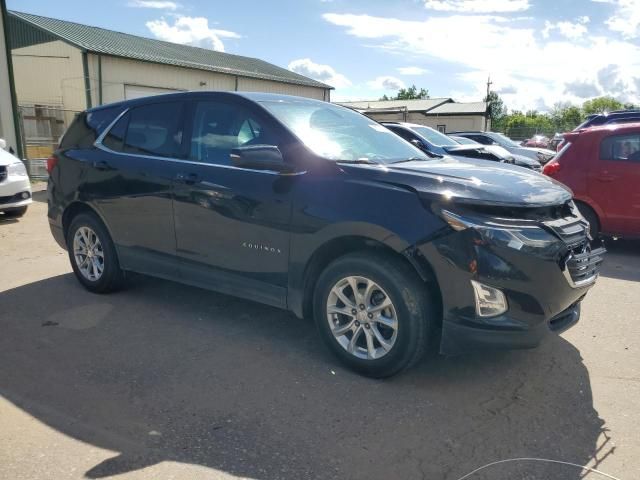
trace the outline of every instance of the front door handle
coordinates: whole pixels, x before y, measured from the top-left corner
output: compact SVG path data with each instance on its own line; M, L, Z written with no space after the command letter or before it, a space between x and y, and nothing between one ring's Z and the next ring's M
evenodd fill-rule
M111 168L109 164L105 161L94 161L92 164L93 168L97 170L103 171L110 170Z
M176 176L176 181L190 185L192 185L196 183L200 180L200 178L197 174L193 173L178 173Z

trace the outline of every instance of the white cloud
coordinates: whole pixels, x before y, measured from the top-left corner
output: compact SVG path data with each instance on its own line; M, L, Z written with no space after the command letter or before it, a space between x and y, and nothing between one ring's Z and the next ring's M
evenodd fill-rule
M380 76L366 83L370 88L378 90L391 91L396 91L402 88L405 88L405 84L402 80L392 76Z
M612 0L600 3L610 3L616 5L616 7L613 15L607 19L606 23L610 30L620 33L626 38L636 38L640 36L640 0Z
M543 98L548 106L558 101L582 101L576 94L566 92L566 84L579 80L596 82L600 71L610 65L619 66L617 73L624 85L619 94L636 103L640 101L640 92L636 87L634 79L640 77L640 46L630 42L594 35L584 35L579 41L569 40L562 36L556 39L543 37L527 22L510 21L503 16L487 15L465 15L433 16L422 21L396 19L361 15L328 13L323 16L325 20L344 29L349 35L367 40L367 44L388 53L403 55L410 52L417 57L429 57L462 71L454 80L467 86L467 93L479 99L485 95L487 75L491 75L495 89L505 86L518 93L505 94L509 107L526 110L540 103L538 99ZM437 95L450 95L446 90ZM604 88L602 94L609 94Z
M469 13L514 12L526 10L530 8L530 4L529 0L424 0L425 8L439 11Z
M336 88L347 87L351 85L351 81L345 76L337 72L329 65L318 64L307 58L294 60L288 64L288 69L292 71L330 85Z
M146 26L157 38L171 42L185 44L207 48L219 51L224 51L224 44L221 38L242 38L239 34L227 30L213 29L209 27L208 19L204 17L199 17L179 16L174 21L172 26L163 18L156 20L146 22Z
M589 81L575 80L576 81L569 82L565 84L565 92L581 99L585 99L595 97L600 95L600 91L597 85L593 81Z
M587 29L586 24L591 20L586 15L578 18L578 22L561 21L554 23L545 20L545 27L542 31L543 38L549 38L551 30L557 30L559 34L568 39L575 40L580 38L587 33Z
M137 8L145 8L158 9L169 10L174 11L181 7L181 5L172 1L156 0L131 0L126 6Z
M398 72L402 75L423 75L429 72L430 71L424 68L414 66L410 66L408 67L401 67L397 68Z

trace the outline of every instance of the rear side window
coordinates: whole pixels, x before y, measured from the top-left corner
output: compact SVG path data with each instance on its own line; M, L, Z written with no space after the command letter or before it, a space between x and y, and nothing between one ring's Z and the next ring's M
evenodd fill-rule
M100 135L122 111L123 107L114 107L101 109L89 112L83 112L78 114L64 135L60 144L60 148L65 149L75 148L79 149L84 148L90 148Z
M600 147L600 160L619 161L627 161L640 162L640 134L627 134L625 135L616 135L607 137L602 140Z
M124 115L123 115L109 131L102 141L104 145L112 150L120 152L124 149L124 141L126 133L130 115L128 112Z
M398 135L402 138L410 142L412 140L417 138L415 135L408 131L402 128L396 127L387 126L389 129Z
M146 105L135 108L128 113L126 133L122 150L126 153L170 157L179 155L182 142L183 128L183 102L171 102ZM117 146L118 139L116 131L113 139Z
M212 101L208 102L198 102L195 111L190 151L190 159L201 162L224 165L231 165L230 154L232 149L237 147L264 144L275 145L273 135L268 132L260 121L247 109L241 106Z

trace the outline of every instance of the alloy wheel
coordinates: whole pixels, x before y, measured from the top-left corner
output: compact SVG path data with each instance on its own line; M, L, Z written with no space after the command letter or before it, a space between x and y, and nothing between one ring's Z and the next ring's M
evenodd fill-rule
M76 230L73 241L73 248L74 258L79 271L88 280L94 282L100 279L104 270L104 251L99 238L95 232L90 228L86 226L82 226Z
M370 279L360 276L349 276L338 281L329 292L326 307L327 319L332 333L337 342L349 353L360 359L373 360L381 358L391 351L397 339L398 325L396 310L388 294L377 284Z

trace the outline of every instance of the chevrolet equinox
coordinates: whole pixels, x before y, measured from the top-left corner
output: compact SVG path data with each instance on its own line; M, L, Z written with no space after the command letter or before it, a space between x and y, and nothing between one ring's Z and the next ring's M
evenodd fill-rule
M313 317L323 341L348 367L375 378L393 375L415 363L429 347L446 354L457 354L480 348L527 348L536 346L550 332L560 332L578 322L581 301L596 279L604 250L590 247L588 224L576 209L569 190L548 177L519 167L470 159L431 158L384 127L357 112L321 101L273 94L225 92L189 92L144 98L93 108L78 115L48 162L48 217L53 237L68 253L76 277L89 291L103 293L120 288L128 271L152 275L287 309L299 317Z

